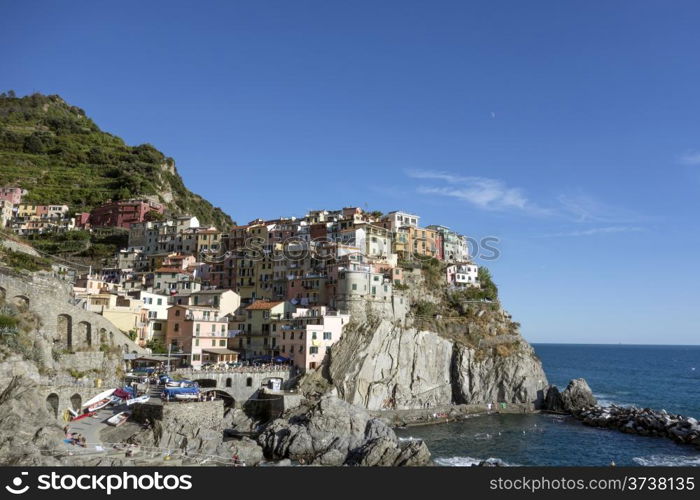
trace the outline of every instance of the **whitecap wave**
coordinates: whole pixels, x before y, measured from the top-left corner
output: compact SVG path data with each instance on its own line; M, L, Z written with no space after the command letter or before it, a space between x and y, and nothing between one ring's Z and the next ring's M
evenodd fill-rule
M402 437L398 437L398 440L401 442L422 441L423 441L423 439L411 436L406 436Z
M653 455L646 457L634 457L633 461L642 466L659 466L678 467L685 466L700 467L700 454L696 455Z
M439 457L434 460L436 464L449 467L464 467L477 466L485 460L496 461L505 466L514 466L517 464L511 464L497 458L490 457L487 459L477 458L466 456L457 456L453 457Z

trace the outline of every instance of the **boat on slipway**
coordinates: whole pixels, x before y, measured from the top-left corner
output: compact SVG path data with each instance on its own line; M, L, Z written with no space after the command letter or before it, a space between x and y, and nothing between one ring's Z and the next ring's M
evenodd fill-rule
M120 412L107 419L107 424L117 427L121 425L127 421L130 415L130 412Z
M112 396L116 389L109 389L98 394L92 398L86 401L82 404L82 408L83 408L89 412L96 411L106 406L112 402Z

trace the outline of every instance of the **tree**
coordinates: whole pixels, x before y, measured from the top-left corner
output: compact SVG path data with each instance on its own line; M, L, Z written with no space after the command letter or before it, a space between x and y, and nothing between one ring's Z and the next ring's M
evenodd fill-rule
M478 273L478 277L480 284L481 289L485 297L495 301L498 297L498 290L497 285L493 282L491 274L488 268L481 266L483 267L479 267Z
M147 348L151 349L153 354L162 354L167 353L167 349L162 340L158 339L152 339L147 342L146 345Z
M164 214L155 210L152 210L147 213L146 213L144 217L144 221L150 222L155 221L164 221L166 217L165 216Z

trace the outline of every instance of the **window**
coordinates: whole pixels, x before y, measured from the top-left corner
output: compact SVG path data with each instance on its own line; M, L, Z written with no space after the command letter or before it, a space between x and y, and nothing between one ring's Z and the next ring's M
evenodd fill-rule
M211 346L214 347L216 346L216 341L217 340L213 339L211 341Z
M317 338L317 332L312 332L312 340L316 340Z
M160 299L157 299L157 305L162 305L162 299L158 298Z
M299 345L298 349L298 353L299 351L300 353L303 352L304 348L304 346L303 345Z
M197 337L195 340L195 346L199 346L199 340Z
M200 326L201 326L200 324L196 324L195 329L195 330L196 335L199 335L200 331Z
M194 361L200 361L201 357L200 354L193 354L192 359Z
M158 330L159 332L162 328L162 324L160 323L154 323L153 326L153 330Z
M226 340L222 339L219 342L219 346L224 347L226 346Z
M179 331L179 323L175 323L174 327L174 331L177 332Z
M176 316L180 316L180 310L178 309L176 309L175 314Z
M332 332L324 332L323 335L323 339L326 340L331 340L332 338Z
M248 387L252 387L252 383L253 381L252 377L248 377L246 380L246 386Z
M318 352L318 347L314 346L311 346L309 351L311 355L312 354L317 354Z
M357 290L357 284L352 284L352 290Z

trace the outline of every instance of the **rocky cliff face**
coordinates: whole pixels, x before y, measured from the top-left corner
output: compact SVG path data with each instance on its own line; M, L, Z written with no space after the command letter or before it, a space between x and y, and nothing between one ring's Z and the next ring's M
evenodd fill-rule
M392 429L379 419L371 418L366 411L351 405L331 395L326 395L308 408L303 408L295 415L290 415L274 421L263 431L258 440L270 459L291 459L317 465L406 466L426 465L430 463L430 454L424 442L400 443Z
M548 382L540 362L531 346L510 325L509 317L501 311L482 313L476 321L466 320L447 326L439 319L432 326L438 333L381 319L347 327L343 337L334 347L326 363L325 376L344 400L371 410L394 409L414 409L453 404L485 404L491 402L531 403L535 408L541 405Z

